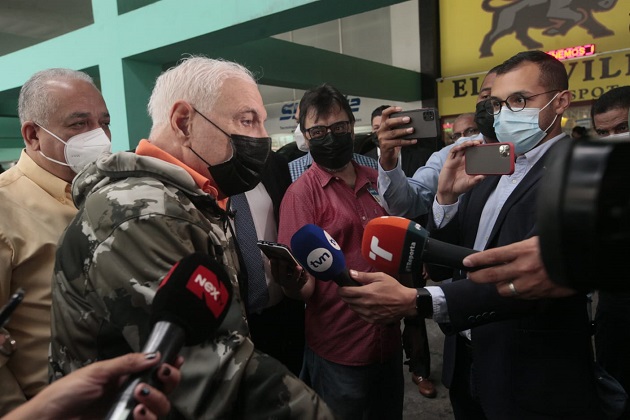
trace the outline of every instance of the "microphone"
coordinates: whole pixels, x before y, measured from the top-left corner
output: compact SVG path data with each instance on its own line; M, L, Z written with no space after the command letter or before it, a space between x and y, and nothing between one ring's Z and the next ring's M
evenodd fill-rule
M344 255L338 243L324 230L320 227L313 224L307 224L295 232L291 239L291 249L298 262L312 275L317 279L327 281L331 279L340 286L361 286L361 284L350 277L346 264Z
M142 350L145 354L160 351L162 363L174 363L183 345L194 346L202 343L214 335L229 309L232 293L232 286L228 274L218 262L207 255L194 253L177 262L169 271L161 282L153 300L151 322L153 326L151 333ZM133 375L127 380L117 398L115 404L110 410L106 418L110 420L130 419L134 408L138 404L133 395L134 390L140 381L160 389L160 383L157 377L159 365Z
M362 246L361 250L363 257L380 269L391 274L396 273L416 273L422 271L422 262L426 263L450 267L468 271L474 271L469 267L465 267L462 262L465 257L479 251L440 241L429 237L429 232L417 223L405 218L392 216L384 216L370 220L366 226L362 240Z

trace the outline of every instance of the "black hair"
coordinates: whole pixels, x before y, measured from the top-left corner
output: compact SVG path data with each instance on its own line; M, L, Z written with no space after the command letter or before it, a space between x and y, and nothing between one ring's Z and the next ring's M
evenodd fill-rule
M390 107L390 105L382 105L373 110L373 111L371 115L370 123L372 123L373 119L378 116L381 116L383 111L384 110Z
M548 90L568 90L568 76L564 65L554 57L542 51L534 50L521 52L508 59L497 68L497 75L501 75L509 72L526 62L530 62L534 63L538 66L540 73L540 84Z
M584 137L587 135L587 130L585 127L581 126L575 126L574 128L573 126L572 133L578 134L579 138Z
M351 123L355 123L355 118L353 114L347 98L338 90L330 84L325 83L305 92L300 102L299 107L300 111L299 120L300 130L304 133L306 132L305 121L308 114L315 111L315 118L328 115L333 111L335 106L346 112Z
M622 86L610 90L599 97L594 103L591 109L591 119L593 119L595 115L598 115L614 109L623 109L630 110L630 86Z

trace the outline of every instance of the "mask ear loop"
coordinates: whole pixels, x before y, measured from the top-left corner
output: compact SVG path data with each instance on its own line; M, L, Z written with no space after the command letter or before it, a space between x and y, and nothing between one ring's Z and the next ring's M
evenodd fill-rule
M200 112L194 107L193 106L193 110L208 122L228 137L232 150L232 154L224 163L228 161L234 157L235 153L235 149L232 141L232 137ZM205 163L209 166L214 166L212 165L211 165L196 152L189 146L188 148Z
M559 94L563 92L564 91L561 91L556 94L544 107L540 109L539 113L543 110L557 98ZM542 130L546 133L548 133L548 131L553 125L557 119L558 115L559 114L555 114L555 116L553 120L549 126L546 128L548 129Z
M63 166L70 167L69 163L59 161L50 157L46 156L41 150L37 151L45 158L48 160ZM62 142L66 147L68 143L60 138L56 135L41 125L37 123L35 123L36 125L61 142Z

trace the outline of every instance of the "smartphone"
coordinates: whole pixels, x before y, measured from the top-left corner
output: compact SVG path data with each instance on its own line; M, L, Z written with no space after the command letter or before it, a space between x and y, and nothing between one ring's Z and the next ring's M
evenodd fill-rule
M8 322L12 314L17 307L22 301L24 297L24 293L25 293L23 289L18 289L11 297L8 303L0 309L0 328L3 328Z
M292 254L289 248L285 245L273 242L260 240L257 243L257 245L266 256L271 259L273 258L278 259L284 260L293 265L300 265L299 263Z
M413 127L414 129L413 133L400 137L402 139L413 139L436 138L439 134L439 118L437 109L433 108L422 108L419 109L404 111L391 114L389 118L394 118L407 116L410 117L410 123L395 127L398 129Z
M514 144L507 142L503 143L493 143L481 144L476 146L470 147L465 150L465 169L467 174L472 175L509 175L513 173L515 161Z

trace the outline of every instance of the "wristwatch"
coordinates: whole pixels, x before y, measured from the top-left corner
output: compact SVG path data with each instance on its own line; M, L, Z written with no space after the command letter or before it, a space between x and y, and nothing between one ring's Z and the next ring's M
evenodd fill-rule
M417 288L416 303L416 307L417 315L423 318L432 318L433 314L433 306L432 297L430 293L424 288Z

